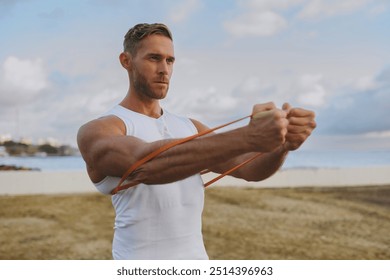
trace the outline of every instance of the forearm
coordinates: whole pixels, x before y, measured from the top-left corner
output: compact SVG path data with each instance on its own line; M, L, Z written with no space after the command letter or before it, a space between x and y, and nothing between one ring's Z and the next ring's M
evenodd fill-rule
M250 151L250 147L243 141L241 128L226 133L216 134L215 135L194 140L176 146L162 153L162 154L138 168L128 179L148 184L167 183L179 180L186 178L212 166L225 162L234 157Z
M272 152L262 154L260 157L254 160L248 164L243 166L231 175L235 177L244 179L248 181L260 181L264 180L268 178L278 171L283 164L287 156L288 152L282 146ZM248 158L253 156L255 154L251 153L240 157L239 161L243 161Z

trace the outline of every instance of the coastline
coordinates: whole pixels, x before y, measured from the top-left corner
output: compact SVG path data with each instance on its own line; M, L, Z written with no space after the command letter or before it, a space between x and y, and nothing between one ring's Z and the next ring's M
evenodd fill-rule
M390 166L383 166L379 167L362 167L340 168L312 168L282 169L266 180L259 182L247 182L243 180L231 177L225 177L214 184L218 186L237 187L272 188L309 187L344 187L367 186L390 185ZM204 174L204 180L207 181L218 175L215 174Z
M66 194L87 193L96 192L96 190L92 183L89 179L86 171L4 171L0 173L0 195L28 195L51 194Z
M247 182L243 180L231 177L224 177L211 186L236 187L269 188L319 187L342 187L369 186L390 185L390 166L383 166L384 167L350 168L330 168L308 169L282 169L266 180L259 182ZM2 171L0 174L0 195L52 194L92 193L97 191L89 179L86 171ZM218 175L211 173L202 176L205 182L206 182Z

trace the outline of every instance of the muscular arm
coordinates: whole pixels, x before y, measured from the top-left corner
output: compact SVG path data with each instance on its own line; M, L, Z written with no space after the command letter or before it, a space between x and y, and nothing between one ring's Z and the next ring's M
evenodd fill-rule
M287 118L289 123L287 127L286 141L279 147L271 152L264 153L249 164L245 165L229 175L244 179L248 181L261 181L273 175L282 165L289 151L297 150L306 140L310 136L316 125L314 112L300 108L293 108L287 103L283 104L283 109L287 114ZM247 153L234 158L224 163L210 168L210 170L218 173L222 173L229 169L254 156L254 153ZM208 128L198 122L194 121L195 124L200 131L207 129Z
M265 179L269 177L275 173L282 165L288 153L288 151L282 145L276 149L272 152L264 153L258 158L254 160L249 164L243 166L231 173L229 175L249 181L260 181ZM257 153L252 152L248 153L242 154L236 157L230 157L229 160L215 166L209 166L208 169L213 172L218 173L223 173L228 170L238 165L248 159L253 157ZM192 120L199 132L203 131L209 128L196 120Z
M266 104L254 109L254 113L262 111L269 111L262 118L252 119L247 126L223 133L190 141L172 148L138 168L130 177L133 182L150 184L167 183L182 179L197 173L204 169L224 163L235 157L252 152L269 152L274 150L284 143L287 124L286 115L283 111L275 109L273 105ZM131 136L125 136L125 129L120 120L111 116L93 121L81 127L78 136L78 142L80 150L87 164L89 173L92 181L97 182L107 176L122 176L129 167L137 161L168 142L174 140L164 140L148 143Z

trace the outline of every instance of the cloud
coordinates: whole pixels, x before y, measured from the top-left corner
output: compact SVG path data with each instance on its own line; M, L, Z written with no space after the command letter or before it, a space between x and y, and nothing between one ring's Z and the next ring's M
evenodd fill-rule
M369 87L360 91L356 90L356 86L348 91L335 95L329 100L329 104L323 108L318 112L318 130L327 134L360 134L377 135L390 130L390 120L389 116L390 106L390 69L386 69L379 74L375 79L376 87Z
M300 104L312 107L322 107L325 103L326 90L322 84L321 85L322 75L320 74L313 75L309 74L301 76L299 83L300 89L301 91L297 99Z
M307 0L277 0L279 1L271 0L244 0L238 2L246 6L250 9L263 10L270 10L279 9L279 10L288 8L292 6L294 6L306 1Z
M339 15L342 15L346 14L351 13L363 7L372 0L315 0L311 0L306 3L303 7L298 16L298 17L303 18L312 19L316 19Z
M313 109L317 109L326 106L327 99L329 94L324 84L324 79L322 74L298 74L292 75L292 74L287 77L280 77L274 81L261 80L258 76L249 76L240 83L234 90L236 96L241 107L248 109L252 106L255 99L261 103L272 101L276 106L281 107L283 103L288 102L295 107L296 106Z
M386 131L381 131L369 132L364 135L364 137L371 138L386 138L390 139L390 130L384 130Z
M254 103L261 103L272 101L279 107L285 102L289 102L292 106L310 109L316 112L318 124L315 134L324 135L362 135L375 132L372 136L390 130L390 120L387 115L390 110L390 69L384 70L378 75L363 75L354 79L355 83L347 82L338 78L325 71L324 73L305 73L300 71L286 73L272 79L268 76L247 72L241 76L224 77L227 87L223 88L219 82L216 75L210 75L216 69L212 69L203 75L201 71L195 72L197 68L195 63L189 68L196 73L188 76L197 78L202 84L197 84L195 88L184 87L179 90L177 96L171 96L165 101L168 109L180 114L189 115L211 126L217 125L250 113ZM192 85L194 81L182 74L186 69L181 69L179 79L181 83ZM220 69L228 66L219 64ZM236 63L235 67L242 69L240 65ZM241 63L248 65L245 61Z
M378 85L377 84L376 77L372 76L364 76L359 78L358 78L354 86L355 87L357 91L362 91L376 89Z
M237 37L256 36L270 36L276 34L287 26L287 21L281 16L274 12L270 11L258 11L254 12L250 12L242 15L231 21L224 22L224 27L228 32Z
M370 1L366 0L325 1L309 0L242 0L211 3L202 0L168 1L158 2L137 0L137 5L105 0L89 5L30 5L26 0L0 1L0 21L10 28L3 29L2 36L7 39L0 53L0 110L2 114L0 121L0 132L14 134L17 110L24 136L36 138L52 136L64 142L74 141L78 127L85 122L97 117L123 98L128 88L127 76L116 60L121 48L124 28L133 22L150 21L154 18L171 21L186 28L178 30L194 40L178 40L174 79L168 99L164 101L172 112L196 118L211 126L249 114L254 103L273 101L279 107L284 102L289 102L294 106L314 108L319 118L319 130L326 134L349 133L350 138L357 133L369 133L373 138L390 129L386 125L389 100L387 96L390 87L386 83L385 71L380 75L369 75L380 68L390 60L384 48L386 42L377 40L384 31L377 29L380 23L383 27L388 19L383 16L377 18L361 17L362 22L367 28L361 29L361 34L346 32L343 28L335 29L333 19L312 25L304 19L317 18L321 20L338 15L349 15L336 20L345 22L356 15L381 13L388 7L387 0ZM28 58L18 35L23 30L31 37ZM240 40L238 44L227 45L224 32L234 37L253 37L248 40ZM53 29L50 19L62 16L61 25ZM305 32L318 33L316 38L300 37ZM189 20L195 16L203 16L202 24ZM322 37L325 28L331 28L331 37ZM152 5L158 5L156 11L144 12ZM202 37L194 36L193 30L200 31ZM22 11L31 10L27 19ZM372 38L363 44L361 38ZM272 38L280 33L283 37Z
M9 14L9 13L14 7L15 6L19 3L25 2L27 0L0 0L0 19L4 16Z
M22 59L11 55L2 64L0 70L0 109L2 116L0 123L0 134L7 133L12 134L15 138L26 137L37 139L50 136L58 139L62 143L69 143L74 145L78 128L84 123L99 116L116 103L125 95L127 88L126 75L117 62L116 68L108 67L99 67L100 61L85 59L69 59L69 63L65 65L54 60L50 61L50 69L42 58L30 59ZM108 62L104 66L110 66ZM82 72L79 68L85 68Z
M59 19L64 17L62 16L66 15L65 14L64 10L62 8L58 8L58 7L48 12L43 12L39 13L39 17L44 18L42 19L57 20Z
M369 11L371 16L375 16L374 17L378 15L386 12L389 8L389 3L382 1L380 3L376 3Z
M169 15L169 19L174 23L179 23L184 21L190 17L190 15L200 8L202 4L199 0L187 0L183 1L180 1L180 4L179 4L173 8L171 14Z
M163 101L164 105L162 106L175 113L187 116L198 120L205 121L205 123L214 125L223 122L231 116L232 112L236 112L239 100L235 97L231 95L227 95L223 93L214 86L210 86L207 88L194 88L188 91L185 98L169 98Z
M44 67L42 59L39 58L35 59L20 59L10 55L3 63L0 79L1 82L0 87L1 93L0 99L2 106L6 105L7 106L15 104L21 104L29 101L38 96L42 91L48 87L48 80L46 71Z
M226 31L236 37L254 37L271 36L279 33L287 28L290 22L296 19L321 19L333 16L349 14L365 7L373 1L371 0L282 0L278 1L268 0L251 0L247 1L236 1L241 8L241 11L235 18L225 21L223 25ZM369 13L374 14L382 13L387 9L387 5L381 3L369 8Z
M286 19L280 14L275 11L277 9L284 9L300 1L296 0L274 1L242 1L238 3L243 7L243 11L233 19L225 21L223 24L226 31L236 37L244 37L251 36L255 37L270 36L275 34L286 28L288 24Z

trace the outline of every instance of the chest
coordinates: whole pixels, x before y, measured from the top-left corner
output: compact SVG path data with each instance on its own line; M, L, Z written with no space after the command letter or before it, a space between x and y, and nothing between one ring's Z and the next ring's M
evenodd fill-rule
M171 118L167 117L167 118L154 119L138 120L130 120L130 131L127 132L128 135L132 135L145 141L150 142L164 139L183 138L195 134L194 127L190 121L181 119Z

